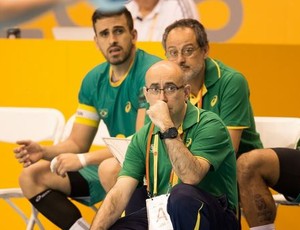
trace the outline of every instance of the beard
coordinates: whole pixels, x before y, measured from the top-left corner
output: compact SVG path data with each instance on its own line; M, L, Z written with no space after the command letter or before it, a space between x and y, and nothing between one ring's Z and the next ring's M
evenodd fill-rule
M193 81L193 80L198 78L199 76L199 70L195 70L189 69L187 70L185 70L184 73L185 82L189 82Z
M196 65L198 66L193 65L191 66L186 64L186 63L182 63L179 65L184 74L184 80L189 83L189 82L193 82L198 80L204 70L204 66L202 65Z
M131 56L132 49L132 45L129 46L131 47L127 47L129 48L125 50L123 49L124 52L117 56L110 56L108 55L106 56L107 62L113 65L120 65L126 62Z

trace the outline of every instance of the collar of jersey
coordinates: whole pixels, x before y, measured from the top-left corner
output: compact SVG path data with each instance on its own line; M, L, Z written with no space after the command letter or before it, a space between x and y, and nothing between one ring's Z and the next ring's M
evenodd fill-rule
M109 81L111 86L116 87L120 86L124 80L125 80L128 75L128 74L130 71L135 60L135 55L127 71L126 72L118 81L114 82L111 81L113 73L113 71L111 66L110 64L109 71Z

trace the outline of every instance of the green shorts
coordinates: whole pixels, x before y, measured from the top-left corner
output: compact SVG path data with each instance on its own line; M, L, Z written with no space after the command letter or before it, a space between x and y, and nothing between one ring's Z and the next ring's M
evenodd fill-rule
M89 187L90 197L76 198L74 199L86 205L91 206L101 201L105 198L106 194L106 193L99 180L98 173L98 166L96 165L90 165L78 171L87 182Z

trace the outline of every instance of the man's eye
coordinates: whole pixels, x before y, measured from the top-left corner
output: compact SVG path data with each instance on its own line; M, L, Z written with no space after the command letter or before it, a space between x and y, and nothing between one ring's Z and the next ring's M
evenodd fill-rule
M124 30L120 28L121 29L117 29L113 32L118 35L119 35L123 33L124 31Z
M156 92L160 89L156 88L149 88L149 91L154 92Z
M185 50L184 48L183 53L188 55L192 53L193 53L194 49L192 48L188 48L186 49Z
M178 51L174 50L170 50L172 51L169 51L170 56L177 56L178 55Z
M106 31L105 32L101 32L100 35L102 37L106 37L110 34Z
M175 91L176 89L176 87L174 86L167 86L165 89L166 91L171 92Z

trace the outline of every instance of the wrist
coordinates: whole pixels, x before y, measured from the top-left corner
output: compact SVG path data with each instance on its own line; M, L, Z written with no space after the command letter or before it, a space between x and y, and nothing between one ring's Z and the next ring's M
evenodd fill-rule
M77 156L81 164L81 165L83 169L86 165L87 167L86 157L85 159L85 154L83 153L78 153Z
M46 146L40 146L40 151L39 151L41 154L40 159L51 160L54 158L50 156L52 155L50 154L49 156L48 151Z
M178 131L176 127L171 127L167 129L167 130L163 132L159 132L159 135L160 139L174 139L178 137Z
M175 127L175 125L171 122L172 123L164 124L160 127L160 132L163 133L170 129L171 128Z

